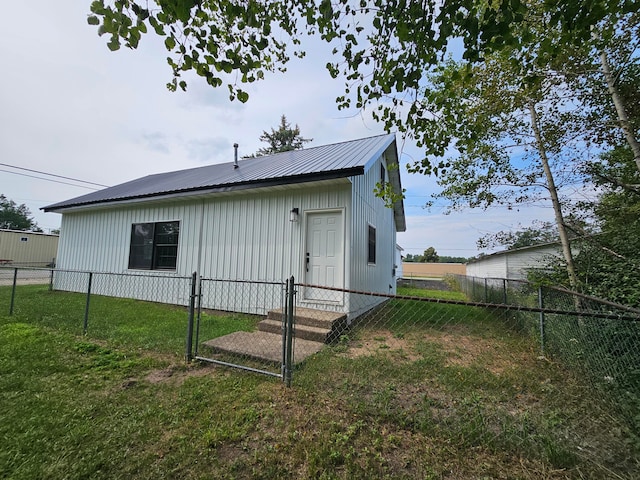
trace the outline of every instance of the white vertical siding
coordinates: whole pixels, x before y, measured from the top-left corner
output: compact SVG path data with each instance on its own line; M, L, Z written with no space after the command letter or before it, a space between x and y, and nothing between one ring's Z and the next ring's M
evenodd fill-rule
M380 177L380 163L388 171L384 156L375 161L363 175L344 179L258 191L254 190L189 199L156 201L117 207L81 210L63 214L58 266L62 269L139 274L150 276L187 277L196 270L202 278L271 282L281 282L293 274L298 281L304 281L305 213L339 209L343 212L344 230L344 285L347 289L385 293L395 293L394 269L396 250L396 231L393 210L385 207L382 199L376 197L373 192ZM130 271L128 267L131 226L136 223L180 220L180 230L176 271ZM279 305L268 305L254 295L246 284L209 282L211 301L204 299L205 307L253 312ZM184 304L187 298L183 292L184 288L164 299L154 286L159 280L143 280L125 290L135 290L135 298ZM367 264L368 224L376 227L376 264ZM353 313L371 308L369 304L349 305L348 295L345 302L333 307ZM127 296L126 292L113 286L102 288L100 293ZM292 208L299 208L298 222L289 222L289 213Z
M503 278L515 280L527 280L528 269L539 268L549 262L553 256L557 257L561 256L559 246L555 245L546 245L542 246L536 246L501 252L485 257L467 265L467 275L485 278ZM578 248L572 248L574 255Z
M304 211L341 208L347 210L351 200L351 184L345 180L338 180L331 184L305 185L270 191L214 196L202 199L158 202L104 209L85 210L63 214L58 265L60 269L139 274L150 276L187 277L196 270L202 278L280 282L292 275L301 282L303 271ZM137 223L180 220L180 231L176 272L128 270L131 225ZM205 302L206 307L257 313L256 300L243 284L219 286L225 290L215 304ZM163 298L161 289L152 287L150 282L140 278L136 285L121 289L106 286L95 293L185 304L185 295L181 293ZM71 286L68 280L58 288L81 291L85 286L84 279L76 286ZM299 222L289 222L289 211L296 206L300 210ZM281 305L263 305L267 308Z
M193 272L194 261L197 257L197 250L186 245L197 245L199 229L197 204L183 202L172 204L130 206L117 209L101 209L82 211L64 214L62 218L58 261L57 266L62 269L85 270L97 272L113 272L117 273L132 272L128 268L131 227L134 223L169 221L180 220L180 237L178 249L177 269L174 275L189 275Z
M500 256L490 256L471 263L467 264L467 275L470 276L484 278L507 278L506 257Z
M393 209L386 207L383 200L375 196L374 191L376 185L380 179L380 164L384 165L388 177L388 167L383 154L362 176L352 177L353 187L352 201L351 238L350 252L352 258L350 264L351 289L384 293L395 293L396 283L393 274L396 252L396 228ZM368 246L368 224L376 227L376 265L368 264L367 260Z
M350 186L347 182L341 184L301 188L293 187L283 191L263 192L259 194L213 198L205 204L204 217L202 263L201 274L206 277L243 280L280 281L293 274L300 281L302 273L304 230L304 211L346 207L350 202ZM289 213L292 208L299 208L299 222L289 222Z

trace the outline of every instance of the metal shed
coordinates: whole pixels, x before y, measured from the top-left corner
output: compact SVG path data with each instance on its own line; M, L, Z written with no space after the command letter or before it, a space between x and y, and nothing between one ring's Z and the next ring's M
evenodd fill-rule
M148 176L86 195L47 206L44 210L62 213L62 231L57 264L64 269L125 273L150 273L171 276L185 276L195 272L206 278L258 281L281 281L291 275L302 283L354 290L389 293L395 292L396 232L406 229L403 202L399 200L389 208L373 191L379 182L389 182L394 191L401 192L395 135L390 134L221 164ZM346 294L315 293L312 288L302 292L307 306L349 312L353 309Z

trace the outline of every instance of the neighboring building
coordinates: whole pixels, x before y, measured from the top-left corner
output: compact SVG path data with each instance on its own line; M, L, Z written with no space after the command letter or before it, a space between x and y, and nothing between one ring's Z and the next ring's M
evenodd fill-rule
M292 275L301 283L354 290L386 293L395 292L396 232L405 230L404 205L398 200L391 209L373 194L377 182L389 182L395 192L401 192L395 135L389 134L352 141L149 176L48 206L43 210L62 213L61 239L58 251L58 267L63 269L189 277L195 271L203 278L260 281L282 281ZM297 296L307 306L354 313L347 294L306 287ZM140 287L136 298L185 304L185 298L168 298ZM103 295L130 296L103 286ZM245 306L235 310L250 311Z
M395 266L394 264L395 272L395 276L396 280L402 278L403 276L403 270L402 253L404 250L401 246L397 245L396 246Z
M548 243L508 250L494 253L469 262L466 269L468 276L484 278L501 278L515 280L526 280L528 271L534 269L544 267L553 257L561 258L562 256L560 244L556 242ZM571 245L574 255L578 253L575 245Z
M25 266L44 267L53 264L57 253L59 236L57 235L34 232L0 229L0 264L16 266L15 265Z

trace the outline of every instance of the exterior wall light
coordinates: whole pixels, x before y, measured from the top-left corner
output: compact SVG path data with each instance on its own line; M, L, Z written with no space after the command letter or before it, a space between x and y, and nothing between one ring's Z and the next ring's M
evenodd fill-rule
M299 209L297 208L293 208L290 212L290 218L289 218L291 222L297 222L298 220Z

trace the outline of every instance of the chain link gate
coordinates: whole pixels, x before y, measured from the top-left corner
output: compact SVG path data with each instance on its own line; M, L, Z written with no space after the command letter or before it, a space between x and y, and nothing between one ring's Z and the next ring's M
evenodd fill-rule
M197 360L280 378L290 387L294 357L295 333L294 328L296 287L292 276L284 283L219 280L202 278L193 284L190 304L186 343L186 361Z

